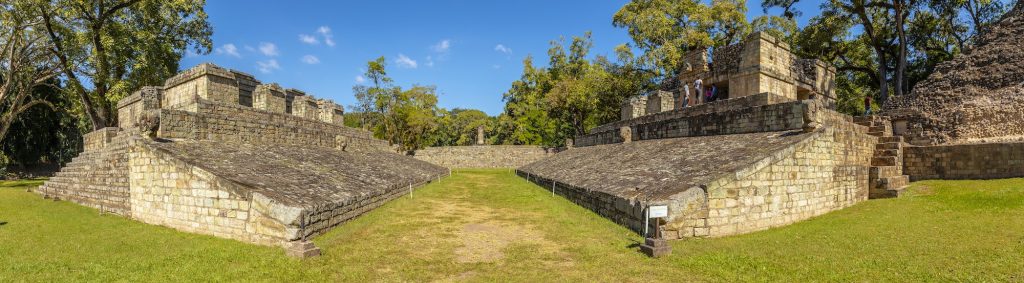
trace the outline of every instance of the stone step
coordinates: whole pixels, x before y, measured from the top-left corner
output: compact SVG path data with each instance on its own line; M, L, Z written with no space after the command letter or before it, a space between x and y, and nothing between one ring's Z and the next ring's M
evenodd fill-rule
M882 143L902 143L904 140L902 136L882 136L884 137L879 137L879 142Z
M874 156L877 157L894 157L901 158L902 156L902 150L896 149L889 149L877 150L877 148L874 152Z
M875 149L878 150L902 150L903 146L903 144L898 142L887 142L885 143L880 143L876 144Z
M867 133L867 134L878 137L887 137L887 135L891 135L891 133L890 132L882 131L870 131L870 129Z
M874 166L869 168L869 180L876 180L882 178L888 177L899 176L903 175L902 171L902 167L898 166Z
M892 156L875 156L877 157L872 157L871 166L903 166L898 157Z
M881 178L875 181L872 187L869 191L869 198L886 198L897 197L901 195L909 185L909 176L903 175L896 176Z

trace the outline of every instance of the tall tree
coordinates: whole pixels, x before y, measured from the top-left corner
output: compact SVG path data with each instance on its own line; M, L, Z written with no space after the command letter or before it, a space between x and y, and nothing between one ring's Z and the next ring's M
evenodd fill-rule
M57 74L55 63L48 55L44 45L43 34L38 32L38 20L30 13L22 13L16 12L30 4L24 1L16 1L0 6L0 53L0 143L5 138L13 122L24 112L37 105L49 106L52 110L56 110L51 102L45 99L35 96L39 89L45 87L57 88L53 80Z
M82 112L90 122L93 130L115 125L117 120L113 108L118 100L141 86L158 85L178 71L178 62L191 46L196 53L208 53L211 49L210 37L213 32L203 8L206 0L38 0L34 8L40 16L47 34L50 53L57 59L69 92L78 97Z
M386 140L393 145L398 145L400 150L409 151L428 145L431 141L428 135L436 128L437 104L436 88L432 86L414 86L406 91L394 84L393 80L387 76L385 58L380 57L367 63L367 70L364 76L373 84L369 86L359 85L352 87L358 103L350 108L360 112L363 119L361 123L364 128L371 129L376 137Z

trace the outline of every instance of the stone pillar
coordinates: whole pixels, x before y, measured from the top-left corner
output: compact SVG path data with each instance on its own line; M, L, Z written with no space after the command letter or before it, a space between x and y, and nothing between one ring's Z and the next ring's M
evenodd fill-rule
M645 96L635 96L627 99L621 106L621 120L627 120L639 117L646 115L646 107L648 98Z
M254 89L253 96L253 108L278 113L286 113L285 90L275 83L263 84L259 85Z
M485 143L484 131L484 127L485 126L481 125L477 127L477 145L484 145Z
M319 110L319 117L320 121L331 124L340 125L344 125L344 112L342 107L332 101L324 99L319 99L321 100L317 100L317 107Z
M291 113L295 116L311 119L317 120L319 115L316 101L313 97L306 95L298 95L294 96L292 104L292 111Z
M204 63L184 71L165 81L164 90L161 104L168 109L178 109L195 103L197 99L201 99L234 105L239 105L239 90L235 74L229 70L209 63Z
M659 90L648 95L646 102L646 115L650 115L662 112L669 111L673 109L674 101L674 96L671 92Z

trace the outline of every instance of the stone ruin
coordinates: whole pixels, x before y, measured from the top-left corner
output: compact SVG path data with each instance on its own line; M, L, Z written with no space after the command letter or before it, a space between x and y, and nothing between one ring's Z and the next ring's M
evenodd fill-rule
M785 225L849 206L867 199L899 196L910 180L902 172L902 138L893 136L891 126L884 119L854 118L834 111L834 68L819 61L794 58L787 45L769 36L755 33L741 43L715 50L713 64L707 65L707 52L688 53L686 67L681 73L680 82L691 82L697 78L722 89L722 100L704 103L678 103L685 93L661 91L628 99L622 106L622 120L599 126L576 138L571 149L518 168L516 174L636 231L644 231L645 209L652 205L668 205L669 216L649 224L659 226L665 238L713 237L745 233Z
M85 150L35 192L47 198L67 200L147 223L165 226L184 231L267 245L287 246L290 255L307 256L319 252L306 240L448 173L448 169L398 154L386 141L374 139L368 131L343 126L343 108L334 102L316 98L296 89L285 89L276 84L263 84L248 74L202 63L167 80L164 86L143 88L118 103L119 127L107 128L84 135Z
M707 50L692 51L683 56L684 67L680 70L677 81L689 87L680 86L672 91L659 90L648 94L632 97L622 103L621 118L625 120L698 105L705 102L703 97L698 97L693 84L699 78L706 89L716 85L718 99L735 99L765 93L775 94L779 100L792 101L811 99L821 100L826 107L833 108L836 100L835 89L835 68L824 62L816 59L801 59L792 54L789 45L773 37L763 33L753 33L741 43L714 49L710 57Z
M909 95L891 98L883 106L882 113L893 121L897 133L906 137L911 144L922 145L958 144L1024 140L1024 40L1024 4L1019 3L998 22L988 27L976 41L975 46L949 61L941 63L927 79L917 84Z

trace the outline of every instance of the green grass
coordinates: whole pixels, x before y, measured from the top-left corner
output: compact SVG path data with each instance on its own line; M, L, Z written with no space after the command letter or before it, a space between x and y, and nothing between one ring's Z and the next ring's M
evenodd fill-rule
M25 191L42 181L0 182L0 261L0 282L21 281L314 281L601 281L605 282L672 281L1024 281L1024 179L980 181L929 181L914 183L911 196L885 200L874 200L790 226L735 237L674 241L672 257L648 259L632 247L641 237L504 170L465 170L439 183L431 184L337 228L314 240L326 255L302 261L285 257L281 249L186 233L136 222L63 201L54 202Z

